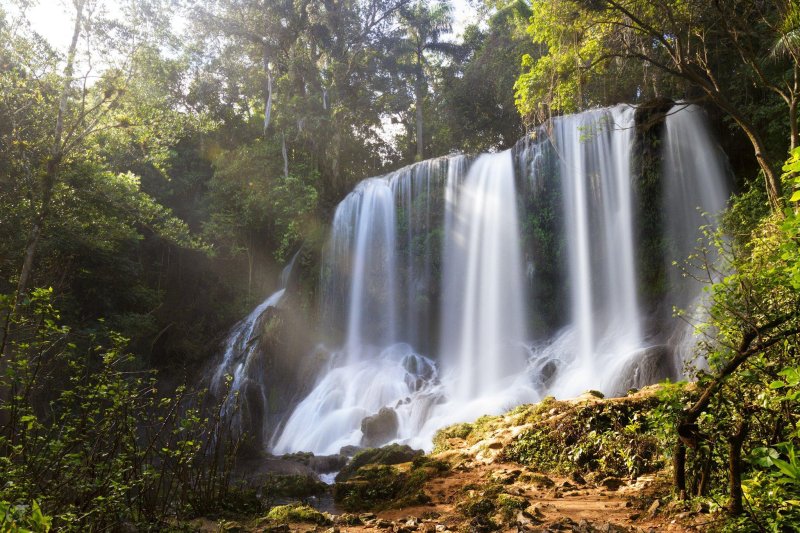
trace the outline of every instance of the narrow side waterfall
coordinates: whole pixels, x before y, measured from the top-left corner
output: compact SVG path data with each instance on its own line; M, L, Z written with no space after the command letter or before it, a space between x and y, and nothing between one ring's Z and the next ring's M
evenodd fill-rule
M498 412L551 394L567 398L593 388L612 395L668 377L677 378L692 340L686 328L672 316L672 306L691 307L701 292L672 265L689 257L701 236L699 226L710 222L701 213L715 214L725 207L728 195L726 167L699 108L680 104L657 120L644 123L639 109L625 105L556 118L508 151L472 157L455 155L424 161L383 176L365 179L337 207L320 269L321 348L312 354L290 354L290 362L314 359L318 372L302 383L294 409L261 440L272 453L303 451L332 455L345 446L377 446L394 441L430 450L433 435L442 426ZM231 373L235 390L249 383L262 392L263 410L269 405L256 350L249 348L260 327L258 317L282 298L280 290L233 329L213 378L216 383Z
M465 401L499 392L507 386L507 381L524 372L527 364L526 335L525 331L526 315L523 293L520 289L525 283L522 267L513 161L510 150L497 154L482 155L472 165L463 183L444 208L452 225L447 228L444 258L442 307L443 329L440 355L442 366L454 371L452 398ZM448 183L448 190L457 189Z
M298 255L296 253L283 270L280 277L278 290L269 296L252 311L249 315L234 326L225 341L223 354L220 362L212 371L210 391L218 397L224 397L223 410L233 416L232 425L240 432L248 430L253 417L263 417L267 411L268 401L266 384L269 378L267 370L259 353L256 341L261 333L258 327L269 310L279 306L284 296L291 272ZM234 406L240 396L247 396L248 403L240 408ZM266 432L270 431L261 424L255 424ZM261 438L269 438L267 433Z
M724 182L717 177L726 175L724 155L711 137L703 111L695 106L679 104L665 118L664 168L665 180L665 209L669 226L669 252L667 256L685 258L694 253L702 233L699 228L712 222L710 218L723 210L730 194ZM671 283L675 305L686 306L696 295L696 287L690 282L682 283L680 269L670 269Z
M542 351L546 360L555 356L558 365L564 368L550 388L558 397L574 396L588 389L613 390L620 364L642 347L642 341L634 253L631 154L634 135L634 109L627 105L564 117L554 122L552 140L557 157L562 190L571 306L571 334L562 335L555 354L552 348ZM540 179L535 168L529 179Z

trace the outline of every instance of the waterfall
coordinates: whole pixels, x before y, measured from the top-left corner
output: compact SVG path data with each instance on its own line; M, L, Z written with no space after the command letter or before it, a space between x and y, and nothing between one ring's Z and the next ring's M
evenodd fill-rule
M233 414L233 426L239 432L245 431L243 416L243 410L257 410L261 416L268 405L267 389L266 384L269 377L260 363L257 342L260 332L258 327L267 310L278 307L284 296L298 252L282 270L279 281L279 288L250 312L248 316L235 325L224 342L223 354L220 361L213 370L210 385L211 392L217 396L224 396L223 410L227 414ZM248 389L254 390L260 404L257 408L252 402L233 408L238 399Z
M348 362L355 363L363 359L368 346L385 346L396 339L397 319L397 295L395 234L396 228L394 198L386 180L371 179L363 181L338 207L334 217L332 236L332 249L339 267L347 268L352 274L348 298L345 352L348 356Z
M679 103L666 117L663 169L665 180L665 211L668 227L668 258L686 258L695 253L702 234L701 227L714 225L714 217L724 209L729 197L725 156L720 147L712 139L704 111L696 106ZM697 308L696 302L706 297L701 291L701 284L689 276L684 276L681 269L667 265L670 291L668 301L678 308L691 310ZM673 329L667 343L674 346L676 364L680 365L692 359L695 342L692 324L687 323ZM716 261L715 249L705 250L704 260L712 264Z
M338 453L343 446L373 446L396 440L429 450L435 431L445 425L495 413L549 394L567 398L593 388L612 395L668 377L677 377L692 335L671 316L672 305L691 307L701 290L671 265L691 254L701 234L697 227L708 222L701 213L716 213L724 208L728 193L724 157L710 136L702 109L680 104L668 113L645 162L634 149L641 142L636 108L624 105L556 118L508 151L477 156L451 155L414 164L389 174L364 180L337 206L322 260L320 298L324 349L322 368L285 421L264 444L275 453L306 451L325 454ZM260 314L282 298L277 292L231 332L216 378L232 372L235 385L248 374L247 354Z
M678 104L665 118L664 170L666 187L665 194L665 210L669 227L669 256L676 258L685 258L694 252L702 233L699 229L712 221L707 217L720 213L725 206L729 195L725 180L726 172L724 155L713 141L706 123L705 112L693 105ZM684 307L696 296L695 284L681 282L681 272L675 268L669 269L674 303Z
M568 253L572 335L561 336L561 340L572 346L561 346L556 355L559 365L564 367L550 391L560 396L572 396L591 388L611 390L618 364L643 346L637 295L634 254L631 155L634 133L634 109L626 105L608 109L590 111L557 119L553 126L552 142L559 164L565 219L565 237ZM553 350L545 350L546 360L551 360ZM534 170L531 180L541 179Z
M452 398L464 401L498 392L505 386L507 379L525 371L527 355L525 347L525 304L520 287L524 286L520 248L513 163L511 151L483 155L473 163L457 194L451 194L447 217L451 222L446 232L442 306L443 330L440 354L443 367L454 370ZM457 189L451 183L446 190Z

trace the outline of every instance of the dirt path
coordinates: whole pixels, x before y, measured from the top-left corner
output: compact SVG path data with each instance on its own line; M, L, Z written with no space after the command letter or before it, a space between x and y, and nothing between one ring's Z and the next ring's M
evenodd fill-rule
M500 531L610 531L696 531L704 529L693 523L692 519L700 516L686 513L678 519L664 514L660 501L651 512L655 494L663 492L666 480L650 476L626 482L617 487L609 481L610 488L594 483L577 484L575 480L559 477L535 476L535 481L530 480L530 472L524 467L511 463L492 463L464 469L430 481L424 490L433 499L430 505L381 512L361 516L366 523L362 526L339 526L340 531L370 531L383 528L398 531L473 531L477 530L458 508L460 503L480 495L481 489L496 480L515 480L504 485L504 493L522 498L531 504L524 512L520 511L510 522L501 526ZM554 485L547 488L545 480L549 480Z

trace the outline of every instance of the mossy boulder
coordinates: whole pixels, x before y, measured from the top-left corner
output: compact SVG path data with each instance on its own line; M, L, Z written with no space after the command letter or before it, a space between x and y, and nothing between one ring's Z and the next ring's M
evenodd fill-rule
M520 433L504 451L504 457L543 472L554 472L562 474L595 472L604 476L633 477L657 471L664 466L664 459L659 453L658 436L669 422L664 411L664 402L659 396L659 386L622 398L600 400L589 394L575 401L553 403L554 407L546 412L539 410L527 419L530 428ZM686 389L679 387L670 394L689 394Z
M360 467L344 481L337 481L333 490L334 499L341 508L348 511L378 510L388 508L398 508L429 503L431 498L424 492L423 487L428 480L448 472L450 467L447 463L418 454L410 464L387 465L377 464L368 464Z
M508 522L517 516L518 512L523 511L529 507L530 503L524 498L503 493L497 496L496 501L496 506L500 513L504 521Z
M304 499L308 497L325 493L329 486L310 475L285 475L271 474L266 478L261 491L263 496L269 500L280 498L293 498Z
M371 448L360 451L354 455L350 462L342 469L336 477L336 482L342 482L346 481L351 477L362 467L368 465L395 465L410 462L415 458L423 455L422 450L415 450L406 445L392 444L387 446L379 448Z
M298 504L285 505L273 507L265 517L268 522L275 524L297 523L297 522L321 525L328 525L332 524L332 520L328 515L324 514L309 506Z

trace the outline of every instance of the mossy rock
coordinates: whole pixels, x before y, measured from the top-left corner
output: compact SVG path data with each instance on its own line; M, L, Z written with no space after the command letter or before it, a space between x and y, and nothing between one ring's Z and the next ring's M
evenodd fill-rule
M343 482L349 479L362 467L368 465L394 465L409 462L424 454L421 450L415 450L406 445L394 444L378 448L371 448L360 451L354 455L350 462L342 469L336 477L336 482Z
M520 476L519 480L524 483L528 483L536 487L541 488L551 488L555 486L555 482L550 478L544 474L536 473L525 473Z
M504 520L508 521L515 517L519 511L523 511L530 506L530 502L523 498L503 493L497 496L496 501L496 507L500 512Z
M665 458L659 454L658 435L668 421L660 410L664 401L658 395L657 389L646 394L640 393L622 398L606 399L602 401L558 402L557 412L538 410L539 416L518 412L518 416L529 417L530 428L519 434L503 452L505 459L526 465L539 471L563 474L596 472L604 476L635 477L642 474L655 472L664 466Z
M402 470L395 465L382 465L370 464L362 466L348 477L347 481L337 481L333 490L334 499L341 508L348 511L378 510L388 508L398 508L429 503L431 498L424 492L423 487L428 480L449 471L449 465L445 462L422 456L416 456L409 468Z
M263 486L262 493L264 497L268 499L277 498L297 498L302 499L325 493L328 489L328 485L309 475L279 475L273 474L268 476Z
M301 522L322 525L328 525L332 524L332 520L326 515L307 505L294 504L273 507L265 517L269 522L281 524Z
M468 423L461 423L443 428L436 433L433 439L434 449L434 453L446 451L452 448L449 441L452 439L466 440L473 430L474 428L472 424Z

